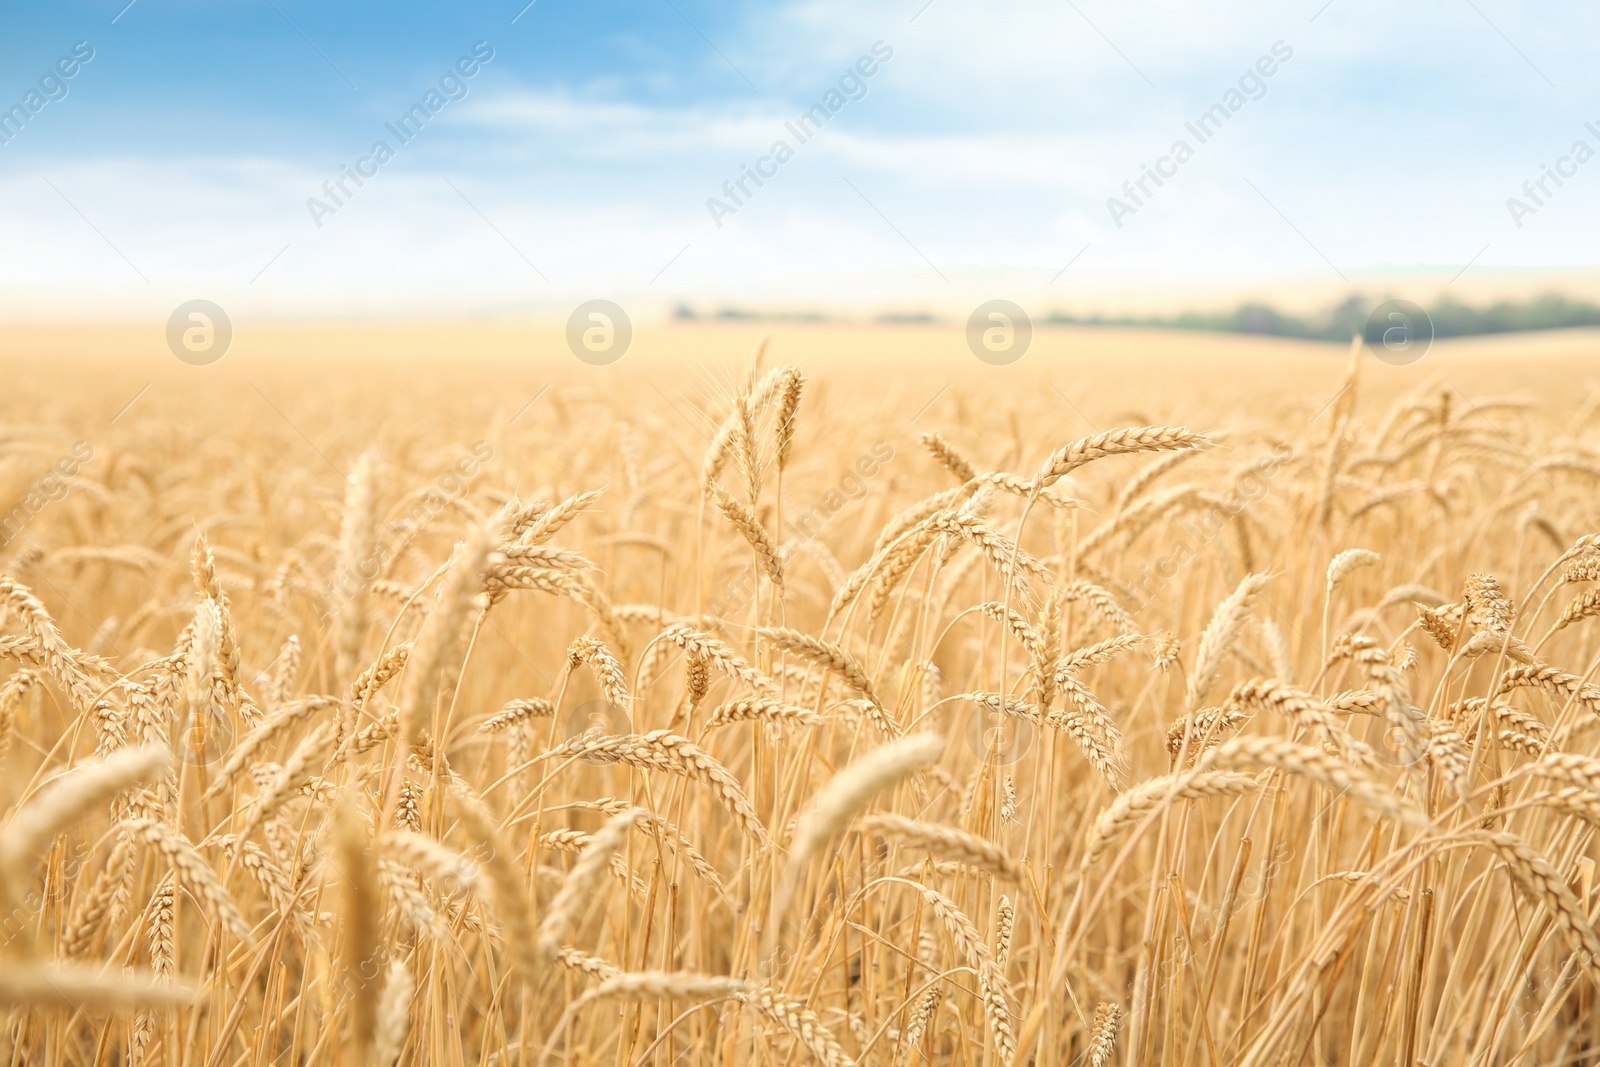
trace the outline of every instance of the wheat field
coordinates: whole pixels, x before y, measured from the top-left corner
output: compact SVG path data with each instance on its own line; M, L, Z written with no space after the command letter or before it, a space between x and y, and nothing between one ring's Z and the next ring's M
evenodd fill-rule
M6 1063L60 1065L947 1064L1572 1064L1600 1062L1595 828L1600 822L1600 399L1589 354L1521 339L1445 347L1414 367L1390 367L1363 350L1110 332L1048 335L1021 365L984 368L935 330L668 330L616 367L588 368L553 350L530 358L504 332L263 330L216 367L186 368L115 331L7 331L0 601L1 890Z

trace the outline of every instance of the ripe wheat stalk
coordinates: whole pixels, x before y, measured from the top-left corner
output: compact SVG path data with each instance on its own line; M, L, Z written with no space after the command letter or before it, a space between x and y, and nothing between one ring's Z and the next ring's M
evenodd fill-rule
M322 368L289 428L241 423L198 399L159 427L120 420L99 459L0 551L0 1047L9 1063L373 1067L444 1063L1017 1065L1589 1062L1600 1039L1595 827L1600 827L1600 465L1593 461L1600 411L1569 372L1532 405L1411 384L1358 350L1348 365L1281 368L1270 402L1210 398L1204 372L1175 367L1175 389L1112 381L1082 401L1106 430L1066 440L1048 391L974 378L910 423L870 367L768 365L765 348L722 387L683 385L711 434L709 446L644 383L562 380L532 415L469 422L520 387L522 368L458 366L424 397L399 377ZM89 388L64 392L21 421L82 426L97 412ZM316 439L330 463L304 463L305 439Z

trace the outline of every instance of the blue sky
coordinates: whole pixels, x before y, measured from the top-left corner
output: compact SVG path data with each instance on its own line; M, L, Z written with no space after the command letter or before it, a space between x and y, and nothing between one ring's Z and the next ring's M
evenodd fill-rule
M1250 2L1174 3L811 0L776 4L526 2L419 4L115 1L0 10L0 111L20 103L82 41L94 54L0 149L0 274L10 312L62 293L92 293L112 306L164 301L171 292L225 292L269 311L531 310L607 295L660 303L941 305L975 291L1071 302L1106 286L1297 282L1333 288L1397 269L1443 274L1594 265L1600 232L1600 161L1561 164L1570 174L1532 201L1521 190L1583 139L1600 152L1600 73L1591 60L1600 11L1574 2L1527 6L1496 0ZM425 97L475 45L494 51L404 145L384 128ZM383 138L395 154L338 201L323 191ZM1240 86L1239 106L1204 145L1185 127ZM802 145L784 124L839 90L825 127ZM759 163L771 176L732 198L722 187ZM1124 191L1149 166L1168 170L1164 185ZM1515 223L1506 203L1514 195L1534 209ZM768 157L780 139L794 154L779 165ZM1179 165L1169 157L1178 139L1194 153Z

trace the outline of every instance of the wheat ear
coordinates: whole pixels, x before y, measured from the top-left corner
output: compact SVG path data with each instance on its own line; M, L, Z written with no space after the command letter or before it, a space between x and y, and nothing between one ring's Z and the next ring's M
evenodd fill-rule
M737 999L773 1021L787 1031L808 1050L815 1059L826 1067L854 1067L855 1062L847 1053L814 1013L801 1004L775 991L763 988L741 993Z
M839 772L817 793L808 809L799 819L791 845L786 872L775 899L774 916L780 922L806 865L831 840L843 832L852 818L879 794L901 782L922 768L936 762L944 751L944 739L932 734L919 734L900 738L878 747Z
M878 813L866 817L861 824L863 830L959 863L989 872L995 876L1013 882L1021 882L1021 871L1016 861L998 846L978 836L951 826L919 821L891 813Z
M441 603L429 614L410 654L398 704L398 718L402 739L408 745L415 745L430 725L437 699L452 665L463 627L470 611L480 603L484 572L489 562L491 545L490 533L486 526L474 526L457 550L447 570Z
M53 837L71 823L90 811L102 807L119 794L160 774L168 765L170 756L164 748L121 749L105 758L83 764L52 781L40 795L22 807L0 831L0 875L9 893L19 890L33 864L40 858Z
M1089 1067L1107 1067L1111 1059L1119 1026L1123 1012L1118 1004L1102 1002L1097 1005L1088 1051Z
M978 473L973 465L968 461L936 431L929 431L922 434L920 441L932 456L963 484L967 483L977 477Z
M18 963L14 961L0 969L0 1004L18 1007L49 1008L66 1011L77 1011L89 1006L110 1010L156 1007L173 1007L193 1002L195 994L187 988L107 971L92 965L62 962L43 964Z
M1569 941L1579 966L1596 984L1600 986L1600 937L1591 924L1585 909L1578 901L1567 881L1551 863L1529 843L1510 833L1478 831L1471 838L1490 847L1506 864L1514 880L1529 896L1550 909L1557 925Z
M1271 769L1306 778L1363 803L1385 816L1412 827L1423 828L1430 824L1428 818L1412 804L1385 790L1375 781L1354 768L1323 751L1280 738L1266 737L1234 738L1209 751L1198 764L1200 770L1224 770Z
M1075 441L1053 453L1041 466L1031 482L1035 492L1048 487L1079 467L1098 459L1118 454L1207 448L1212 443L1205 437L1181 427L1164 427L1146 426L1105 431Z
M175 829L150 819L133 819L124 825L133 838L153 848L167 860L172 870L183 883L208 906L219 923L237 938L247 943L251 941L250 925L245 921L215 872L199 855L187 838Z
M533 921L525 879L512 858L514 854L506 843L495 822L478 799L460 790L451 790L452 806L468 836L484 850L484 872L493 886L496 906L505 925L510 957L526 983L536 983L540 972Z
M666 730L657 730L643 735L580 736L552 749L546 756L573 756L595 763L619 763L650 769L658 769L697 781L707 786L750 837L763 846L769 843L769 835L737 780L723 765L686 738Z
M352 1054L347 1062L358 1063L372 1055L378 1004L378 958L381 948L380 915L373 858L368 847L369 837L352 789L335 807L333 821L334 857L339 875L339 892L342 932L340 957L341 983L348 996L348 1021L345 1039Z
M1009 985L988 947L969 918L947 897L932 888L921 887L922 895L977 974L980 995L985 1007L985 1012L1001 1063L1009 1063L1015 1052L1016 1037L1011 1022Z
M390 964L380 999L371 1056L368 1060L369 1067L393 1067L401 1053L410 1028L411 1002L415 986L409 970L404 961L396 960Z
M1096 820L1089 833L1082 861L1084 867L1091 865L1129 829L1164 806L1175 801L1221 796L1240 795L1258 788L1261 784L1254 776L1224 771L1199 771L1158 777L1141 782L1118 795Z
M783 583L783 568L779 552L769 533L754 512L745 504L719 488L714 486L714 502L733 526L753 549L764 573L772 584L781 587Z
M1187 696L1188 705L1191 710L1199 709L1217 679L1224 659L1237 639L1248 615L1266 584L1267 576L1260 574L1252 574L1245 577L1234 591L1219 604L1201 638L1189 684Z
M629 829L640 815L634 810L630 809L611 817L582 849L556 895L551 901L537 932L538 950L548 959L555 959L569 933L593 902L594 891L609 868L612 856L622 844Z

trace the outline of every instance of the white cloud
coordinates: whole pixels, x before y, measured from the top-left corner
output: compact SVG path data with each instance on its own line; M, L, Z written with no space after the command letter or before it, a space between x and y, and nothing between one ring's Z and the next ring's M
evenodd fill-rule
M404 149L318 229L305 203L369 142L358 137L344 157L84 157L13 169L0 180L0 280L13 287L86 282L127 288L130 302L170 285L218 287L270 308L353 295L397 306L535 307L615 292L646 301L942 299L987 285L1041 285L1086 244L1090 251L1057 288L1092 287L1091 278L1316 277L1332 283L1375 265L1462 264L1482 251L1482 266L1591 262L1600 227L1600 170L1585 169L1519 230L1503 201L1584 132L1576 103L1595 74L1582 58L1581 8L1558 4L1538 16L1481 0L1482 13L1437 1L1405 9L1356 0L1294 6L1235 0L1215 5L935 1L912 22L918 5L808 0L751 15L719 43L764 91L659 104L620 95L615 78L552 88L501 76ZM854 99L718 229L705 204L782 137L790 121L881 38L895 53ZM1295 52L1253 100L1118 229L1105 208L1253 63L1282 38Z

